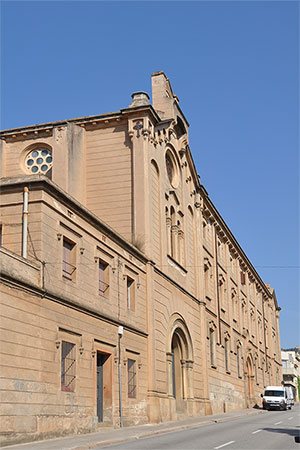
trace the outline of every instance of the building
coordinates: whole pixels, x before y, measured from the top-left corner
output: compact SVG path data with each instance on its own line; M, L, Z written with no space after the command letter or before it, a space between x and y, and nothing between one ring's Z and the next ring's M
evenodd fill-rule
M280 309L273 289L262 281L200 183L189 146L188 124L164 72L152 74L152 106L147 93L133 93L130 106L117 112L7 130L1 133L1 325L2 439L10 443L80 432L94 431L109 424L114 426L173 420L188 416L207 415L260 404L264 385L281 384L282 377L278 318Z
M282 364L283 382L285 386L290 386L293 391L295 401L299 401L300 376L300 347L295 347L294 349L286 350L282 350L281 353Z

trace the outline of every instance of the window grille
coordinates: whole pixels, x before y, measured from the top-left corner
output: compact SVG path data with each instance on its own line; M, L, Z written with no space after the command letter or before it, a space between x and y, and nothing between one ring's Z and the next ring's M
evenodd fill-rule
M128 398L136 398L136 361L131 359L128 359L128 364L127 368L128 372Z
M62 341L61 365L61 390L69 392L74 392L75 388L75 384L76 354L75 352L76 348L74 344L68 342Z

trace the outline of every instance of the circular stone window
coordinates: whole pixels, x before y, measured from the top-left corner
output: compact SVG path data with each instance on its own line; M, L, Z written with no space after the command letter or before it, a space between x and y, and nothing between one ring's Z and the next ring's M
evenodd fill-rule
M52 151L46 148L36 148L26 155L25 161L25 165L27 172L34 174L46 174L52 167Z
M171 152L167 150L165 159L167 175L171 185L175 188L178 187L179 181L177 166L177 165L173 156Z

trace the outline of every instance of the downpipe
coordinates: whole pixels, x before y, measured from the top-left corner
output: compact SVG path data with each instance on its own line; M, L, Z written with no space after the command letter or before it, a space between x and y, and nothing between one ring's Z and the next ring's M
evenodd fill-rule
M118 331L118 359L119 379L119 412L120 424L120 428L124 427L123 426L123 422L122 405L122 377L121 358L121 339L123 335L123 326L119 326Z
M27 245L28 225L28 201L29 191L27 187L24 187L23 196L23 211L22 232L22 256L23 258L27 258Z

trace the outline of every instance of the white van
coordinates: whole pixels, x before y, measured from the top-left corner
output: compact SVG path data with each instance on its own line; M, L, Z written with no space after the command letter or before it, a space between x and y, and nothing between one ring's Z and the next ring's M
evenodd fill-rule
M288 398L289 398L292 406L294 406L294 397L293 390L291 386L286 386Z
M263 397L263 409L268 409L266 410L275 409L286 410L292 408L292 402L290 397L288 394L287 388L283 386L267 386L265 389L264 394L260 395Z

